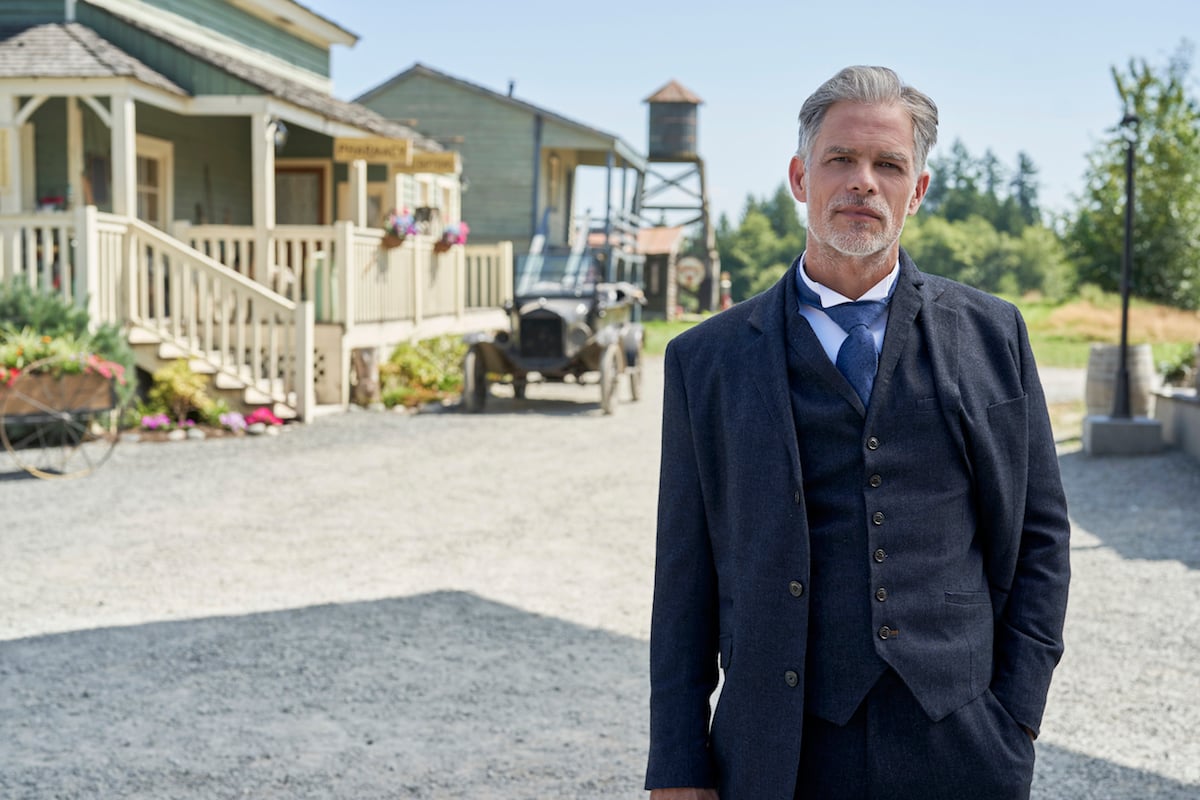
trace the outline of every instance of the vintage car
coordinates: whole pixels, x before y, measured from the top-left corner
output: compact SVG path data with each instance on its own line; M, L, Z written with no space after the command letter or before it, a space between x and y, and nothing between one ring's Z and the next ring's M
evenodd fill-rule
M461 407L467 412L483 412L488 397L490 381L511 384L516 398L524 398L530 382L570 382L600 386L600 407L608 415L616 409L620 376L627 374L633 401L641 398L641 360L645 335L638 319L645 294L632 282L602 280L607 254L603 249L583 249L560 255L531 254L518 258L514 300L506 305L510 330L469 334L464 338L469 347L463 361L464 384Z

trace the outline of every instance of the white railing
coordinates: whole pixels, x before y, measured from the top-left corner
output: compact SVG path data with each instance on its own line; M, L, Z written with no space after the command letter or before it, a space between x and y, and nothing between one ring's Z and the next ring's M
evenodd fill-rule
M293 406L303 417L312 405L313 366L311 306L290 301L142 221L97 215L113 230L125 225L126 307L128 321L184 351L189 358L203 361L223 375L273 401ZM112 265L101 264L101 273L116 273Z
M512 242L506 241L491 245L465 245L464 250L465 268L464 285L464 304L467 309L500 307L505 302L513 298L513 263Z
M18 277L30 287L59 294L67 301L74 302L82 290L81 282L87 278L79 275L73 239L77 215L65 212L48 212L0 217L0 280L7 281Z

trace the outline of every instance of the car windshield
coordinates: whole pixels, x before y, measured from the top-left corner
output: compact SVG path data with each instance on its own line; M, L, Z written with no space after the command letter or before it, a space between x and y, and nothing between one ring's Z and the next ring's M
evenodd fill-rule
M553 295L569 294L574 295L584 291L591 291L596 281L600 279L600 269L590 249L584 252L558 255L532 254L518 256L516 260L516 295L527 296L536 294Z

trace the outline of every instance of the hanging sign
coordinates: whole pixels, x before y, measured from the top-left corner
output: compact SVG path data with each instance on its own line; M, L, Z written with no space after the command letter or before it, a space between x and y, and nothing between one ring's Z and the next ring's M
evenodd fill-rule
M397 168L396 172L409 173L458 174L461 170L461 162L459 152L447 151L449 152L419 152L413 153L410 163Z
M334 139L333 160L340 162L347 162L361 160L371 163L394 163L406 165L410 162L412 155L411 139L392 139L379 137L365 138L339 138Z

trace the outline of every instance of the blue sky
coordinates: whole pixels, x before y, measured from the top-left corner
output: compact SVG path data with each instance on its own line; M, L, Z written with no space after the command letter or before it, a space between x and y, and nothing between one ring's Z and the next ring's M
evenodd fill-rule
M1009 168L1022 150L1038 165L1043 207L1062 211L1081 190L1086 154L1122 116L1109 70L1139 57L1162 65L1184 39L1200 42L1200 3L1194 0L1065 2L1020 0L988 4L949 0L812 4L779 0L697 1L611 0L601 3L473 0L394 5L380 0L299 0L302 4L360 36L354 48L334 46L334 94L349 100L418 62L504 93L514 79L516 97L622 137L639 152L646 149L647 107L642 100L670 79L676 79L705 101L699 110L698 149L704 159L714 211L738 218L747 195L764 196L778 188L795 145L795 118L802 100L821 82L847 64L881 64L895 68L906 81L931 95L940 108L939 154L959 137L977 157L990 147ZM1193 69L1193 94L1200 93L1199 69Z

